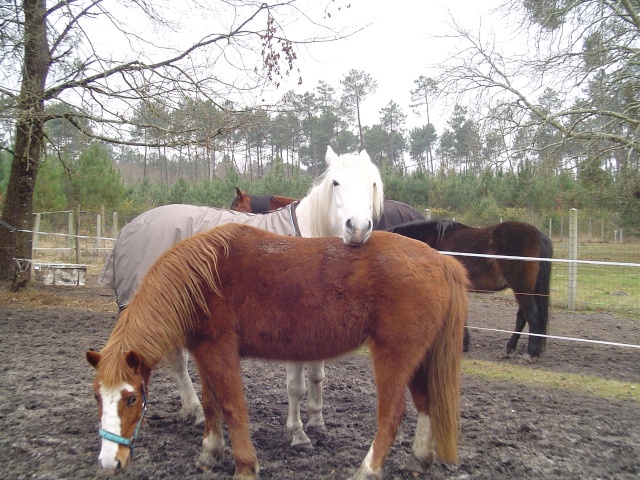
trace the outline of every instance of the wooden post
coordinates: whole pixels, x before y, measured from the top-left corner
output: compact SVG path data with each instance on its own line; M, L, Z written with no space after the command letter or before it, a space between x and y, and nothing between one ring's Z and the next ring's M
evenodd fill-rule
M74 216L75 216L75 235L74 233L75 239L75 263L80 265L80 244L79 240L80 218L80 206L76 205Z
M36 215L33 234L32 235L32 259L34 258L37 247L40 228L41 214L39 213L34 214Z
M569 243L568 248L569 256L569 260L577 260L577 248L578 244L577 239L577 223L578 225L577 218L578 218L577 209L574 208L570 210L569 219ZM568 289L568 309L574 311L577 294L577 262L569 262Z
M113 214L113 229L112 238L117 238L118 236L119 231L118 230L118 214L119 213L115 212Z
M552 236L552 218L549 218L549 225L548 229L549 233L549 237L551 240Z
M74 212L70 211L68 215L68 242L69 258L69 262L71 262L74 245L74 228L75 224L74 219Z
M424 211L424 215L426 220L431 221L432 217L432 214L430 209L425 209Z
M96 236L94 248L94 254L99 254L102 244L102 215L98 213L96 223Z

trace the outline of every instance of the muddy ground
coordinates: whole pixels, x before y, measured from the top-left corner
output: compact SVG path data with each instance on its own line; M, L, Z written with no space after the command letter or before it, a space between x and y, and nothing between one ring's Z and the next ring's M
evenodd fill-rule
M472 348L465 358L521 366L522 378L499 381L465 374L462 384L462 429L459 466L435 464L426 476L417 476L401 471L411 445L416 413L411 404L384 469L385 478L465 478L482 479L541 478L588 479L605 478L625 479L640 478L640 401L605 398L580 390L569 390L526 381L529 369L585 375L616 380L633 389L640 383L640 350L553 340L538 365L524 365L518 357L500 361L495 356L508 339L505 333L475 331L472 337ZM92 371L84 359L84 350L102 348L114 323L117 311L108 292L89 283L84 287L36 287L23 294L11 294L0 285L0 479L98 478L97 457L99 450L96 408L91 389ZM375 390L367 356L357 355L328 363L324 394L328 434L311 437L316 449L306 454L291 451L284 429L287 410L284 367L255 361L243 363L252 424L252 434L261 464L261 479L341 479L350 477L365 456L374 435ZM194 467L201 443L201 428L182 422L178 395L167 367L159 367L152 378L149 412L138 441L134 462L121 478L149 479L230 478L234 472L230 454L217 472L202 473ZM640 344L640 320L603 313L571 313L553 310L550 330L555 335ZM508 329L514 327L515 305L503 297L474 295L471 300L469 320L470 325ZM519 345L519 357L527 341Z

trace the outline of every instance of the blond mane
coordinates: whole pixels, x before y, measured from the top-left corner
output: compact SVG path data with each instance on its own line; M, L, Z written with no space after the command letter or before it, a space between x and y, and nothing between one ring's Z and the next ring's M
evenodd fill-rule
M241 225L230 223L191 237L177 244L158 258L145 277L136 295L120 315L112 333L101 353L99 372L103 381L111 385L126 381L126 371L123 367L125 354L132 350L138 353L147 367L152 368L167 354L185 346L188 335L194 327L199 312L208 312L204 292L207 289L220 296L217 271L219 255L228 255L229 243Z

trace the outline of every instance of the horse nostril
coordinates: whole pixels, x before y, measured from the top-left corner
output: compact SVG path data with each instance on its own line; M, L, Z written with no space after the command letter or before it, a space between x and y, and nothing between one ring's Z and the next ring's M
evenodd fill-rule
M118 461L116 461L116 471L120 471L121 469L121 463L118 459Z
M348 219L346 222L346 229L349 231L353 231L353 225L351 219Z

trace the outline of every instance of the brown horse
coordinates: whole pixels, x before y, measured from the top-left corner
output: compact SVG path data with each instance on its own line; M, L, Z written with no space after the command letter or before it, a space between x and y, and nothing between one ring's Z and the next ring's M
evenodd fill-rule
M299 200L295 198L282 196L268 195L250 195L236 187L236 196L232 202L230 208L232 210L248 213L256 213L260 214L265 213L279 209Z
M227 224L184 240L161 256L150 270L132 301L119 317L110 338L101 352L86 352L87 361L96 369L94 389L99 405L102 467L108 474L125 467L146 407L147 388L152 370L168 352L187 347L198 368L202 384L205 430L198 466L205 470L217 466L225 451L222 422L227 423L235 464L235 479L258 479L259 466L249 431L249 420L240 367L241 356L281 361L309 362L340 356L368 342L378 395L377 434L354 479L382 478L382 467L405 411L405 389L409 387L418 415L413 451L415 465L426 469L437 455L442 462L456 462L459 425L459 385L462 350L461 343L467 307L465 271L459 262L413 240L385 232L374 232L365 246L355 248L334 237L314 239L280 236L242 224Z
M286 206L298 200L298 199L290 197L270 195L250 195L236 187L236 196L231 204L230 209L240 212L261 214L273 211ZM374 225L374 230L386 230L394 226L417 220L424 220L424 216L412 206L400 201L392 200L384 200L384 207L380 218L375 220Z
M548 329L551 262L514 259L489 258L477 256L457 256L466 267L473 290L493 292L511 288L519 307L516 318L516 328L500 357L509 357L515 350L522 330L527 322L531 334L529 338L525 359L530 362L538 358L546 347L546 337L537 335L546 335ZM534 226L526 223L509 221L494 225L478 228L470 227L461 223L445 221L417 221L394 227L390 231L401 235L420 240L441 251L520 257L553 258L553 248L551 240ZM468 335L465 331L465 343L468 343Z

